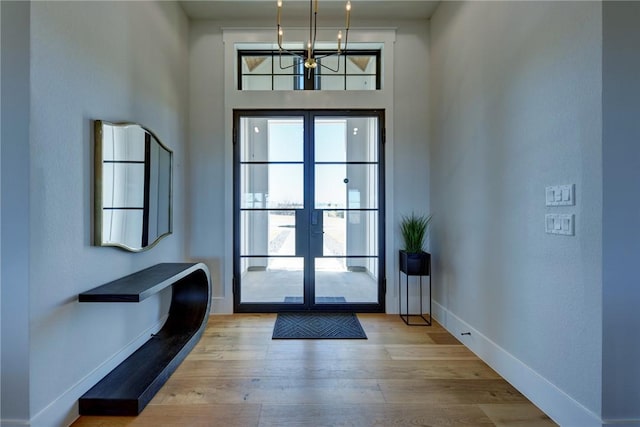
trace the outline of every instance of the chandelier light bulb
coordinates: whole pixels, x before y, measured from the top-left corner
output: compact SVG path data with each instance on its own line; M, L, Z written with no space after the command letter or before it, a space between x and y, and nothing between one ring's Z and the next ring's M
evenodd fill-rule
M281 18L282 0L277 0L277 24L280 28Z
M349 1L347 1L346 8L346 29L349 29L350 25L350 18L351 6L351 2Z

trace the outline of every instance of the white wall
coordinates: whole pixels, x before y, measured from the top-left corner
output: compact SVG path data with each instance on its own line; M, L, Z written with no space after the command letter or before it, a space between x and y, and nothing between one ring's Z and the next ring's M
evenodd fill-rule
M230 292L225 295L226 285L223 280L224 274L224 261L227 256L231 256L231 249L226 247L226 233L225 214L232 206L225 206L225 196L232 193L226 176L227 164L232 160L226 158L225 140L230 146L232 142L225 139L224 86L224 48L221 29L212 27L207 21L192 21L190 25L189 44L189 71L190 133L188 167L189 190L188 237L190 257L207 265L211 274L214 298L217 298L212 306L212 313L232 312L232 296Z
M2 255L2 239L1 226L0 229L0 380L2 377L2 305ZM2 137L2 108L1 104L2 96L2 86L0 82L0 189L2 184L1 173L2 169L1 165ZM2 44L2 8L0 5L0 47ZM0 53L0 81L1 83L2 69L2 56ZM1 196L0 198L0 225L1 223L1 216L2 207ZM2 387L0 382L0 402L2 402ZM0 419L2 419L2 406L0 403Z
M188 134L188 21L178 4L163 2L32 2L26 20L28 46L22 51L30 54L30 81L27 92L15 100L30 104L27 128L30 132L20 145L28 154L19 158L24 176L11 177L26 202L14 207L15 216L29 222L17 240L26 246L18 294L3 294L3 303L29 316L22 338L28 340L28 348L11 349L11 355L28 362L27 378L12 378L8 385L10 390L28 390L28 398L21 397L20 403L29 407L15 410L13 402L3 399L3 422L8 425L9 419L41 426L63 424L77 416L77 398L159 327L166 315L170 296L168 292L139 304L78 304L76 294L160 262L186 260L185 215L185 159ZM94 119L138 122L150 128L174 153L174 233L148 252L133 254L116 249L92 247L92 176L93 152L92 123ZM4 184L9 172L3 164ZM3 204L10 194L2 190ZM8 271L3 258L3 275ZM10 220L3 210L3 222ZM8 237L3 229L3 244ZM3 292L7 283L3 277ZM3 388L6 373L3 368Z
M401 218L414 212L418 214L431 214L430 202L429 151L429 120L422 119L430 114L428 109L430 81L429 22L404 22L397 28L394 61L394 80L393 107L394 130L393 139L393 159L388 159L389 171L393 178L391 189L388 185L387 202L395 208L387 213L387 221L388 225L387 244L387 313L398 313L398 251L405 248L399 229ZM409 313L419 313L418 277L409 277ZM423 304L424 312L428 311L429 301L428 287L424 287ZM406 276L402 275L400 284L405 285ZM424 249L430 251L428 237ZM404 296L402 304L405 308Z
M400 218L413 212L429 214L429 191L430 185L429 168L430 162L428 145L429 137L429 120L424 119L429 113L428 109L430 81L429 22L416 22L411 24L405 23L398 25L395 54L395 76L393 100L394 133L394 155L392 167L393 179L393 192L389 195L396 209L395 216L386 218L392 223L397 243L387 249L394 252L394 258L398 258L397 251L403 247L399 229ZM398 274L395 266L388 266L388 275Z
M638 166L640 159L640 106L638 102L640 95L640 26L640 2L603 2L603 193L604 197L603 224L603 364L602 412L604 420L636 426L640 425L640 343L638 336L640 329L640 288L638 284L637 267L640 263L640 229L637 225L637 219L640 215L640 199L636 190L640 184L640 170Z
M389 51L393 54L385 71L389 80L382 91L365 93L334 93L239 92L233 88L233 62L235 56L228 54L234 45L225 45L222 27L238 29L229 39L255 41L250 32L257 28L268 28L273 22L268 18L263 21L192 21L190 31L190 119L191 123L190 156L190 197L192 201L190 216L190 256L207 264L212 274L215 299L213 313L229 313L233 311L232 280L232 151L231 134L232 108L385 108L387 125L386 159L387 165L387 312L396 312L397 251L400 243L396 240L398 216L413 211L428 211L428 147L426 143L428 132L426 96L415 96L416 93L427 93L428 24L424 21L382 22L361 23L350 32L350 41L355 41L364 34L395 27L395 43L390 41Z
M3 420L23 420L29 413L29 260L28 253L29 223L28 219L29 197L29 46L30 32L29 19L30 7L28 3L14 2L1 2L2 16L2 74L1 78L2 94L2 164L1 168L2 176L1 201L2 205L2 268L1 272L2 290L2 350L1 354L2 374L1 382L2 398L1 404Z
M601 103L602 15L600 2L442 2L431 21L431 203L434 215L432 242L438 318L456 334L469 329L473 335L459 337L561 424L583 426L596 421L600 413L602 350L602 108ZM576 207L545 208L545 185L576 184ZM575 213L575 237L555 236L544 233L545 213Z
M2 377L2 272L2 240L1 225L0 227L0 380ZM2 87L1 83L2 71L2 56L0 53L0 189L2 184L1 173L2 169L1 165L2 139L2 107L1 103L2 97ZM0 5L0 47L2 44L2 8ZM0 225L1 223L2 202L0 196ZM2 387L0 382L0 402L2 402ZM0 419L2 419L2 406L0 403Z

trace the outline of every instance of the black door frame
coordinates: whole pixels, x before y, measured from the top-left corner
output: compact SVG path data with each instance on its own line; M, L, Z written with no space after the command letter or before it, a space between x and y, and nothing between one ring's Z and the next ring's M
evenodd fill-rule
M261 313L295 311L341 312L385 312L386 291L385 242L385 116L384 110L345 109L329 110L271 109L238 109L233 111L233 220L233 284L234 312L248 312ZM270 302L266 303L252 302L241 303L240 222L240 162L239 126L241 117L304 117L304 123L304 210L309 213L309 222L314 209L313 200L314 166L313 149L315 126L314 118L342 116L349 117L378 117L378 123L378 227L378 303L362 303L316 304L314 292L314 270L307 265L311 257L309 248L305 253L304 284L304 304L298 304ZM308 244L311 245L311 238L307 238ZM355 259L362 256L350 256ZM345 211L351 210L347 207Z

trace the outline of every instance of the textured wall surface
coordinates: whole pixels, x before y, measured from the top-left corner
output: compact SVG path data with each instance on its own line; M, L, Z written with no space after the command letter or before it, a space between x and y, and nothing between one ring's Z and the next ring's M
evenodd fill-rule
M29 62L30 27L29 22L30 5L25 2L1 2L2 16L2 45L0 51L2 58L1 80L2 92L2 153L2 183L1 194L2 212L1 235L2 239L1 302L2 327L0 356L2 375L1 388L2 398L1 403L3 419L25 419L29 412L29 290L28 286L29 270L29 224L28 217L29 195Z
M27 154L17 163L27 175L26 179L17 178L28 199L15 214L28 224L20 242L27 247L22 261L27 265L20 286L28 296L26 300L19 293L3 294L3 301L28 316L27 330L21 335L30 342L27 349L13 355L28 363L27 376L9 385L10 389L29 389L29 398L20 400L29 410L14 414L6 409L2 416L20 422L30 419L34 425L63 425L77 414L76 400L94 380L110 370L109 365L132 351L131 345L157 327L167 313L170 296L168 292L139 304L78 304L78 293L160 262L185 260L184 191L186 183L184 165L188 132L188 21L178 4L159 2L109 3L105 2L34 2L27 5L28 46L23 48L30 60L26 74L30 82L20 101L31 102L27 118L28 137L20 141ZM93 119L138 122L153 130L174 152L174 234L149 251L137 254L92 246Z
M596 415L600 413L602 328L602 160L601 5L596 2L443 2L432 19L431 46L431 203L434 215L432 246L435 256L434 279L437 302ZM545 186L576 184L576 206L545 208ZM545 213L575 213L575 237L545 234Z
M637 338L640 330L640 287L638 283L637 267L640 261L640 229L637 225L637 220L640 216L640 199L636 190L640 185L640 106L638 102L640 95L640 26L640 2L603 2L603 170L604 174L603 249L603 419L608 420L621 420L633 425L640 425L640 342Z

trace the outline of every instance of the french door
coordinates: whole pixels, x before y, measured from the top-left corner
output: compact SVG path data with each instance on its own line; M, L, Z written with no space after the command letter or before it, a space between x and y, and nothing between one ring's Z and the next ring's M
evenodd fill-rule
M236 110L234 116L234 304L235 312L318 311L343 311L384 312L385 283L384 254L384 162L383 137L384 115L382 111L346 111Z

